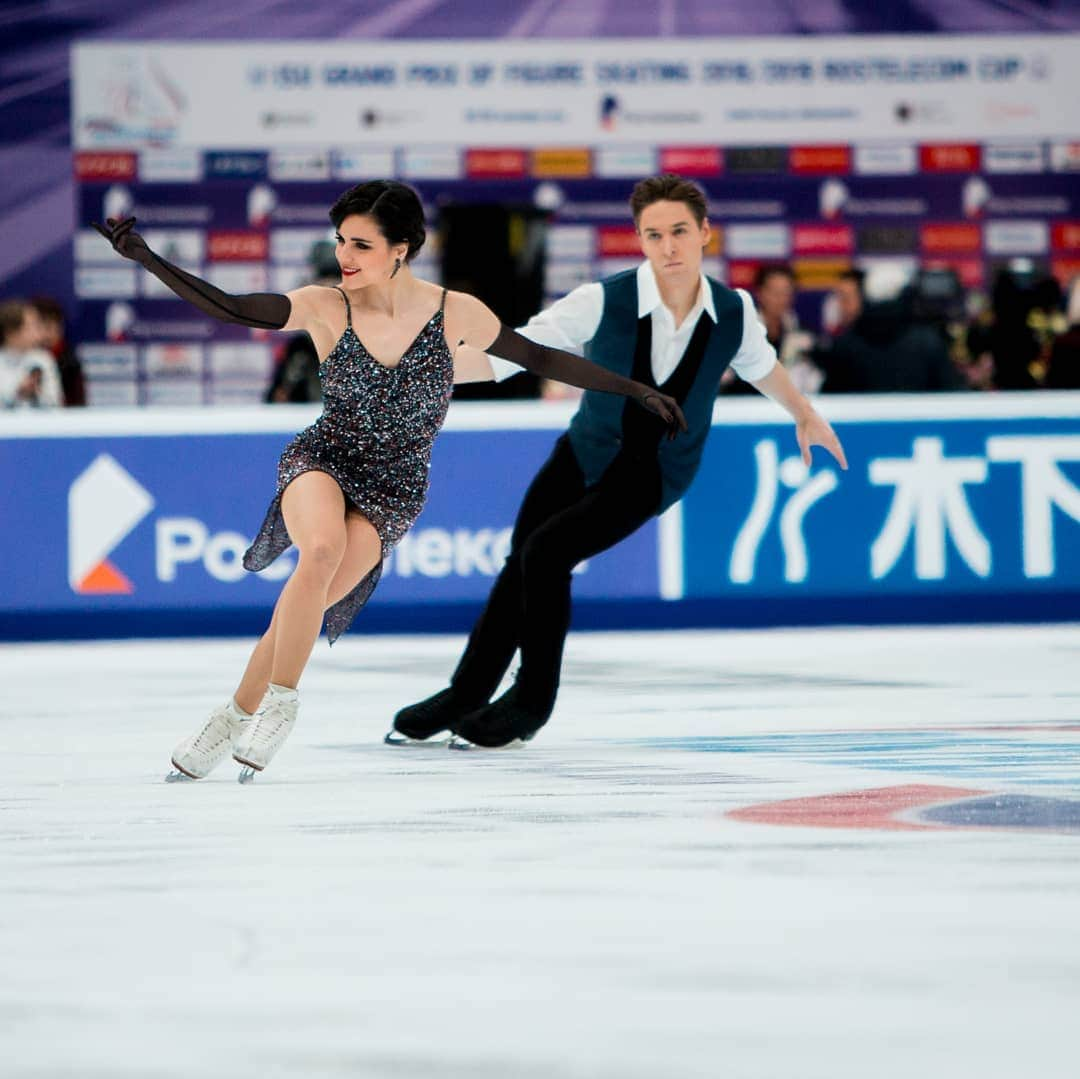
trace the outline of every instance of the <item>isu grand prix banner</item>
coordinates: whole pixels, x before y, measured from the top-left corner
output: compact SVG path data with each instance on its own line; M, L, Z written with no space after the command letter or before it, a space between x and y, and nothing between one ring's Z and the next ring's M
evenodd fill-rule
M354 43L80 44L73 51L73 139L78 148L359 146L380 148L440 145L553 147L629 144L750 144L865 141L901 137L919 140L1071 137L1075 132L1074 104L1080 91L1080 41L1074 36L941 36L920 37L683 38L670 40L381 42L364 51Z

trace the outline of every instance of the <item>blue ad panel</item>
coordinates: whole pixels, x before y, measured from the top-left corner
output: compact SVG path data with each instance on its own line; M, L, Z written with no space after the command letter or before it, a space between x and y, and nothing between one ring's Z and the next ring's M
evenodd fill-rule
M171 437L36 438L0 440L0 551L8 566L23 568L0 579L0 617L59 611L79 615L103 612L269 610L295 561L292 550L257 576L244 571L240 561L273 496L277 460L288 434L208 434ZM558 433L548 430L443 432L434 451L428 505L390 558L371 606L481 603L508 552L513 519L527 485L548 454ZM580 598L658 599L657 529L654 522L616 549L579 566L575 592Z
M1019 594L1045 597L1047 617L1066 613L1052 610L1055 597L1072 596L1072 617L1080 615L1075 599L1080 593L1080 418L935 421L836 424L851 467L844 473L822 450L815 450L812 469L803 468L790 425L714 427L696 482L682 504L684 547L684 589L686 598L801 598L826 596L871 601L892 597L1003 596Z

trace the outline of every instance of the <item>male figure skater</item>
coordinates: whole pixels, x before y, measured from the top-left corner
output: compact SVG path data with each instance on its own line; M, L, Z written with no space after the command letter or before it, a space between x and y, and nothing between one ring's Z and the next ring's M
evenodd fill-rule
M766 338L750 296L702 275L702 258L710 236L705 195L694 183L670 174L639 181L629 199L645 260L637 269L581 286L532 319L520 333L534 341L575 352L608 369L654 386L678 400L690 429L674 440L665 439L664 423L640 409L626 408L622 398L590 391L526 493L514 527L511 550L447 689L398 712L386 741L392 745L424 740L448 729L473 746L496 747L531 738L553 713L570 613L571 572L578 563L609 548L681 498L694 478L709 430L720 377L728 366L791 413L804 462L810 464L810 446L823 446L846 468L843 450L830 426L795 388ZM495 701L489 702L518 648L522 657L515 685Z

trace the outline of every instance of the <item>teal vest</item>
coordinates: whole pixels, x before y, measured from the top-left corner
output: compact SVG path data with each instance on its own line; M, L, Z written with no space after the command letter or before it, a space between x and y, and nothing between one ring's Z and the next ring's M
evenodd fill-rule
M709 278L717 318L706 343L704 356L685 400L679 401L690 429L670 441L662 440L657 451L662 479L662 498L658 513L666 509L684 495L696 473L711 424L713 406L722 374L738 351L743 338L744 308L738 293ZM631 377L638 329L637 270L628 270L603 280L604 298L603 315L593 339L584 346L587 359L626 377ZM617 455L622 445L623 409L641 407L618 395L587 390L568 430L570 442L588 485L596 483Z

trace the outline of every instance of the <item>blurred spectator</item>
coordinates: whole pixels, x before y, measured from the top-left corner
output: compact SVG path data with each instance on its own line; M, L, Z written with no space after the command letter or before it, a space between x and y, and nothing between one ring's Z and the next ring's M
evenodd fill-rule
M988 328L976 325L969 328L964 341L963 355L960 370L969 388L982 391L997 390L991 335Z
M779 361L790 371L812 344L812 339L800 330L794 308L796 285L794 273L787 264L765 264L759 268L755 276L753 294L759 318L765 329L767 339L776 351ZM723 395L755 393L752 386L738 378L729 368L721 379L719 393ZM807 386L804 380L792 370L792 377L801 392L813 392L817 385Z
M825 367L824 393L924 392L962 388L962 382L950 358L946 343L939 331L932 326L915 321L915 298L909 277L897 266L875 267L865 279L863 310L850 328L839 336L828 351L819 356Z
M1080 389L1080 278L1075 278L1071 284L1066 312L1067 330L1052 344L1046 377L1045 386L1052 389Z
M42 335L40 320L34 307L22 300L8 300L0 304L0 407L9 408L36 407L40 408L59 407L64 403L59 373L53 357L39 345Z
M85 384L81 365L74 351L66 340L65 328L66 320L64 309L58 301L48 296L36 296L31 299L30 304L37 313L41 327L40 345L52 354L57 366L61 380L64 402L67 407L86 406Z
M287 342L265 398L268 403L305 403L322 401L322 394L319 373L320 363L313 344L309 336L305 333L292 336Z
M850 269L842 272L834 285L826 304L824 319L826 332L835 337L841 334L851 327L862 313L864 300L863 295L865 272L857 269Z
M1038 336L1029 324L1029 316L1034 308L1033 280L1029 269L1019 262L1000 271L993 285L991 307L991 320L987 328L994 365L994 381L997 388L1005 390L1035 388L1038 383L1035 377L1042 352L1042 345Z

